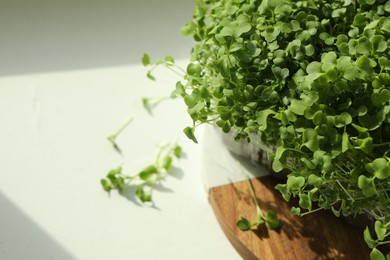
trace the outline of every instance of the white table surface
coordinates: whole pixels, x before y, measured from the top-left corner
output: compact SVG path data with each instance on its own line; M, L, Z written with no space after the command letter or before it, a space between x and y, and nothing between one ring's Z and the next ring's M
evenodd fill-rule
M178 77L162 69L157 71L157 82L150 81L145 77L146 70L139 62L144 51L156 59L168 54L176 57L183 66L187 62L192 40L180 36L179 29L191 17L194 4L192 0L115 1L50 1L38 0L12 1L0 0L0 234L0 259L27 259L31 260L78 259L241 259L221 231L208 201L202 178L201 147L188 140L180 131L191 122L180 100L168 101L156 107L153 117L142 108L142 98L169 94ZM130 172L138 170L154 160L157 143L177 140L183 147L186 156L176 164L180 169L164 183L164 188L154 192L155 208L145 207L113 191L110 197L103 191L99 181L111 169L121 164ZM105 138L117 130L130 115L135 119L117 140L123 152L121 157Z

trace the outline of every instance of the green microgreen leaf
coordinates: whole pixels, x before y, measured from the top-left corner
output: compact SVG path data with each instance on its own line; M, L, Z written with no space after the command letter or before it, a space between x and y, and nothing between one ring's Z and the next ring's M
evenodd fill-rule
M149 70L147 73L147 78L148 78L153 81L157 80L156 79L152 74L151 70L150 72Z
M319 149L319 142L317 133L318 132L313 129L305 129L303 132L303 141L302 146L306 146L308 148L313 152Z
M148 54L144 53L142 59L142 64L145 66L147 66L151 64L150 58Z
M288 150L282 147L278 147L275 153L274 160L273 158L272 168L275 172L279 172L285 168L286 168L286 164L285 166L286 160L286 153Z
M384 240L386 236L387 230L386 226L384 224L378 220L376 220L374 226L376 235L379 241L380 240Z
M377 249L375 248L373 248L370 254L370 256L371 260L386 260L385 256Z
M368 197L372 197L375 193L375 186L372 178L369 178L363 175L360 175L358 179L358 186L362 191L364 195Z
M180 158L182 154L182 147L178 145L176 145L173 150L173 154L174 154L176 158Z
M145 181L150 179L153 175L158 173L158 170L156 166L154 165L150 165L148 166L138 174L141 179Z
M323 182L322 178L314 174L310 174L310 176L308 178L308 184L312 185L317 188L321 187L321 186Z
M175 98L179 96L184 96L185 94L185 88L181 82L179 80L176 84L176 88L175 89L171 94L171 98Z
M106 192L110 192L112 188L111 183L106 179L101 179L101 184L103 187L103 188Z
M343 112L343 113L334 117L334 122L336 127L344 127L352 123L352 116L347 112Z
M287 68L283 68L283 69L279 67L275 66L273 68L272 66L272 71L274 75L278 82L283 82L289 75L289 70Z
M170 171L172 167L172 164L173 160L172 156L168 156L168 158L167 156L163 164L163 168L167 171Z
M332 206L331 209L333 213L336 217L340 217L341 213L340 215L341 209L337 210Z
M287 186L289 190L296 191L300 190L304 185L305 183L305 178L301 176L289 176L287 182Z
M268 7L272 9L274 9L283 2L281 1L283 0L268 0L267 3Z
M187 71L188 75L193 76L200 76L200 75L202 68L199 64L191 63L190 63L187 68Z
M145 186L139 185L137 189L135 194L143 203L150 202L152 201L152 197L151 190L147 189L147 190L143 187Z
M109 171L105 179L102 179L101 182L102 185L104 190L108 192L112 190L112 189L116 189L120 191L121 191L124 189L125 183L124 178L122 174L122 167L119 167L115 169Z
M276 190L279 190L282 195L283 199L287 201L290 201L291 196L290 195L289 191L286 184L277 184L275 187Z
M193 141L193 142L198 143L198 142L195 136L195 128L193 127L186 127L183 131L186 136Z
M191 21L187 23L181 28L180 32L184 35L187 36L187 35L191 35L195 34L196 30L196 24L193 22Z
M297 100L293 99L292 101L291 99L291 104L289 108L294 114L299 115L304 115L304 113L307 107L303 101L301 100Z
M292 207L291 210L292 214L295 214L293 215L299 216L301 213L301 209L297 207Z
M307 65L306 70L308 74L321 73L322 71L321 67L321 63L316 61L314 61Z
M282 226L281 222L280 221L277 216L277 213L273 210L268 210L267 213L265 220L266 224L270 229L278 231Z
M241 217L237 222L236 224L239 229L243 231L247 231L251 229L252 225L252 224L249 220L244 217L241 216Z
M168 55L168 56L165 57L165 63L168 65L172 65L176 62L175 61L173 57Z
M201 94L197 91L193 91L190 95L186 95L184 98L184 100L186 104L189 108L191 108L197 105L201 100Z
M273 114L276 114L275 111L274 111L270 109L265 109L267 110L263 110L259 112L258 112L256 121L257 121L260 127L260 130L264 130L267 129L268 123L268 117Z
M376 245L375 241L372 237L370 231L368 227L366 227L364 231L364 232L363 236L365 241L370 248L374 248Z
M311 205L312 206L310 197L306 194L300 194L299 197L299 206L304 209L311 209Z
M351 145L349 141L349 136L347 132L344 132L342 135L342 147L341 145L342 151L343 153L350 149L351 147Z
M390 178L390 161L384 158L376 158L373 162L366 164L366 170L371 173L376 177L379 179L387 179L389 176Z
M365 54L370 52L372 47L372 45L370 41L367 37L364 36L358 39L358 43L356 47L356 53L361 54Z

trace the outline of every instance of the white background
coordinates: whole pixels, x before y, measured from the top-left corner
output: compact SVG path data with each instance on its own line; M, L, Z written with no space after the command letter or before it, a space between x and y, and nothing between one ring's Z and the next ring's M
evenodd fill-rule
M193 0L93 1L0 0L0 236L0 259L114 259L240 259L222 232L209 205L201 176L201 145L195 145L182 134L182 128L191 123L180 100L168 101L157 107L152 116L143 109L141 98L169 95L178 77L164 69L156 71L157 83L146 79L146 70L139 62L145 51L155 60L168 54L173 56L185 67L193 43L191 39L182 37L179 32L180 27L191 18L194 5ZM183 146L185 157L177 163L178 168L154 194L155 207L144 207L131 196L122 196L115 192L109 196L102 189L99 182L109 170L122 164L128 172L134 172L153 161L158 143L177 141ZM117 140L124 154L119 155L105 138L117 130L131 115L134 119Z

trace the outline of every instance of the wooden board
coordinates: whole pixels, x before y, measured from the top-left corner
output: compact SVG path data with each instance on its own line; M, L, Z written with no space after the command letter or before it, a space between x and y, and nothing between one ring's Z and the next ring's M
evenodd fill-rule
M321 211L301 217L294 216L290 213L290 209L293 204L285 202L278 191L274 189L276 181L269 176L251 180L260 206L263 210L272 209L276 211L283 225L280 232L269 230L263 226L257 229L244 232L236 228L236 222L242 215L250 220L254 220L256 216L256 209L246 181L238 182L209 189L209 200L216 216L224 232L232 244L244 259L286 260L329 259L342 259L361 260L370 259L369 250L363 239L362 230L358 230L341 219L334 216L331 212Z

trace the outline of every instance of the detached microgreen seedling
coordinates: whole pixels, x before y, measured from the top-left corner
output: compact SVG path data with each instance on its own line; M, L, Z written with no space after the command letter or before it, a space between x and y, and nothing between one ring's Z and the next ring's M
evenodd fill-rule
M257 227L260 225L264 224L269 228L273 230L279 231L282 226L282 225L277 216L277 213L273 210L272 209L268 210L266 214L264 214L260 206L258 201L251 181L247 175L246 177L246 181L248 185L249 190L256 207L257 215L255 220L253 221L249 221L246 217L242 216L241 217L237 222L236 224L239 229L243 231L247 231L253 228L253 227Z
M136 174L128 174L124 173L122 167L119 167L108 172L106 178L101 179L101 185L106 192L109 192L115 189L122 193L126 187L136 186L136 190L135 194L141 202L145 203L148 202L152 202L152 193L156 185L160 183L165 179L166 179L173 167L173 160L181 157L182 153L182 147L176 144L166 144L160 146L156 157L154 163L148 165Z
M153 110L153 109L162 102L166 100L170 99L170 97L154 97L152 98L143 98L142 101L143 106L151 115Z
M114 149L120 153L121 153L121 151L116 141L116 139L127 127L132 121L133 119L133 117L130 117L115 133L107 137L108 141L113 145Z

